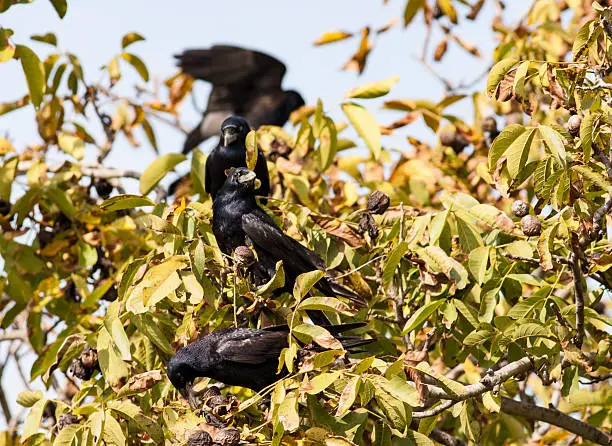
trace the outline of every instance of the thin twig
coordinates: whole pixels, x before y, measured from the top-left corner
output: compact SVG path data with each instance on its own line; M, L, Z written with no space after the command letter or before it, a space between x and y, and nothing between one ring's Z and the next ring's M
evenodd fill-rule
M576 334L574 338L574 343L579 350L582 346L584 338L584 309L585 293L583 283L583 277L580 260L580 247L576 237L572 237L572 242L571 242L573 251L570 257L573 260L571 264L573 275L575 293L576 323Z
M541 421L551 424L573 433L587 440L603 445L612 445L612 440L609 435L593 426L568 415L558 410L541 407L530 403L516 401L506 397L502 397L501 406L501 411L507 414L515 416L519 416L530 420Z

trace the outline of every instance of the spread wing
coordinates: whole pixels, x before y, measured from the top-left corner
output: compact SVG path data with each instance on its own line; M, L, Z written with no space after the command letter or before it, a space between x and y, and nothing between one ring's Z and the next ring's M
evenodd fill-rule
M284 347L287 347L287 332L273 332L250 329L243 329L235 332L231 339L225 338L218 348L217 351L221 358L228 361L250 364L260 364L272 359L277 359Z
M234 88L247 87L261 89L280 89L286 69L285 65L277 59L265 53L229 45L216 45L207 49L191 49L175 56L182 71L196 78L210 82L215 87L224 87L231 86Z
M252 212L242 216L242 228L254 245L258 248L266 252L274 261L283 260L284 265L299 274L317 269L325 270L326 266L324 261L315 253L292 238L283 233L270 216L265 213L262 209L258 208Z

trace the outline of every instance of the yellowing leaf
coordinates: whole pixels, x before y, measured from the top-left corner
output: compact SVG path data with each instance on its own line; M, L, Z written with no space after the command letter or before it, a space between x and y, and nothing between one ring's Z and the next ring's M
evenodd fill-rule
M23 45L17 45L16 48L15 55L21 62L22 68L25 74L31 101L34 106L38 108L42 101L43 95L45 91L45 72L43 64L35 53L29 48Z
M381 97L387 94L390 90L399 80L399 76L394 76L377 82L370 82L354 88L348 91L345 96L347 98L358 98L365 99Z
M487 81L486 92L490 97L494 97L497 89L500 83L504 78L507 73L518 63L517 59L508 58L510 59L503 59L494 65L489 74Z
M330 31L322 34L318 37L314 43L314 45L323 45L343 40L353 36L354 34L343 31Z
M120 56L134 68L145 82L148 82L149 78L149 75L147 67L143 61L138 57L130 53L122 52Z
M256 165L258 156L258 145L257 130L251 130L247 135L245 143L246 147L246 163L247 167L251 170L255 170Z
M425 0L408 0L405 7L403 16L404 20L404 25L405 27L409 25L419 10L425 6Z
M140 178L140 185L139 190L142 195L147 195L159 182L163 177L177 165L187 159L184 154L170 153L159 157L149 165Z
M156 203L145 197L138 196L138 195L125 194L112 197L106 200L100 204L100 208L105 211L109 212L138 207L147 206L152 206Z
M355 128L357 132L366 143L371 150L374 158L376 160L380 159L382 149L381 144L381 133L379 125L374 117L363 107L354 103L344 103L341 107L351 123Z
M124 49L130 45L136 42L146 40L143 36L138 33L134 32L129 32L131 33L128 33L123 36L121 46L122 44L122 49Z

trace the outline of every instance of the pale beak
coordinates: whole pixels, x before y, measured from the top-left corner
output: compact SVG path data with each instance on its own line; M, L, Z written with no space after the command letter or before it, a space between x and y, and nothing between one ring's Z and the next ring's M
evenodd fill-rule
M179 391L185 400L187 400L192 410L193 409L194 410L198 408L198 404L199 402L195 391L193 390L192 383L187 383L184 388L179 389Z
M251 188L255 182L256 178L256 176L255 172L249 170L249 171L245 173L238 178L238 182L241 184L246 185Z
M222 129L222 143L224 147L226 147L231 144L237 140L238 140L239 136L238 128L235 126L229 125L231 126L227 126Z

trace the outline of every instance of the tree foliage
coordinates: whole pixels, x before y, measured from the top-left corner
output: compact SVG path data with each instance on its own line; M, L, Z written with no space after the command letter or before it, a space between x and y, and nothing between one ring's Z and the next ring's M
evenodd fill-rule
M348 121L333 121L321 100L292 114L293 131L262 126L248 144L258 144L267 156L273 190L267 209L285 231L320 254L342 282L369 299L369 307L358 311L334 298L306 295L321 276L319 272L301 275L292 295L273 296L285 281L281 262L269 284L254 288L239 263L233 264L220 252L211 231L212 205L203 188L205 154L196 149L190 161L180 154L162 155L141 173L103 166L120 133L135 147L144 139L157 151L153 118L178 126L180 104L191 92L193 79L179 73L164 82L165 91L122 97L114 92L124 70L134 69L146 83L150 75L145 62L132 52L145 37L128 32L103 70L104 80L93 84L75 54L60 51L54 34L31 36L58 49L42 61L25 42L13 42L11 30L0 28L0 62L20 61L29 92L0 107L0 115L28 106L35 107L38 136L31 145L15 149L11 141L0 137L1 255L5 263L0 282L0 341L25 345L38 356L26 380L40 379L55 392L23 391L17 399L28 415L10 414L2 388L0 398L10 428L0 435L6 444L196 444L248 442L258 444L488 444L567 444L577 435L590 443L610 444L610 352L609 292L612 287L612 245L608 231L612 206L611 100L612 8L601 2L540 0L514 25L505 23L502 8L491 24L499 40L485 85L454 87L442 77L448 93L440 99L393 98L393 87L400 75L348 89L340 108ZM289 323L293 336L279 360L292 374L260 394L239 388L224 388L220 396L210 389L202 410L192 411L165 376L165 365L176 349L205 333L233 325L257 327L272 323ZM444 57L451 41L471 59L481 52L455 32L456 23L476 19L485 1L404 0L404 26L418 19L444 32L433 51L423 51L422 63L430 66ZM344 368L336 367L344 352L327 332L305 322L307 309L323 309L334 322L369 321L360 334L378 338ZM358 47L344 68L363 72L373 47L370 36L395 26L391 23L377 30L329 31L315 41L320 46L356 36ZM409 136L399 152L386 147L386 135L406 131L420 118L436 136L434 144ZM190 186L169 200L159 182L178 165L190 162ZM386 96L384 107L404 114L387 126L377 122L368 99ZM330 348L298 362L297 339ZM454 116L448 109L460 100L473 103L473 117ZM125 194L121 179L139 178L141 195ZM66 1L51 0L60 18L66 13ZM86 150L97 153L96 163L83 162ZM0 12L21 2L1 1ZM343 136L349 126L356 131L357 139ZM104 138L94 138L93 126L103 130ZM52 164L59 152L66 162Z

